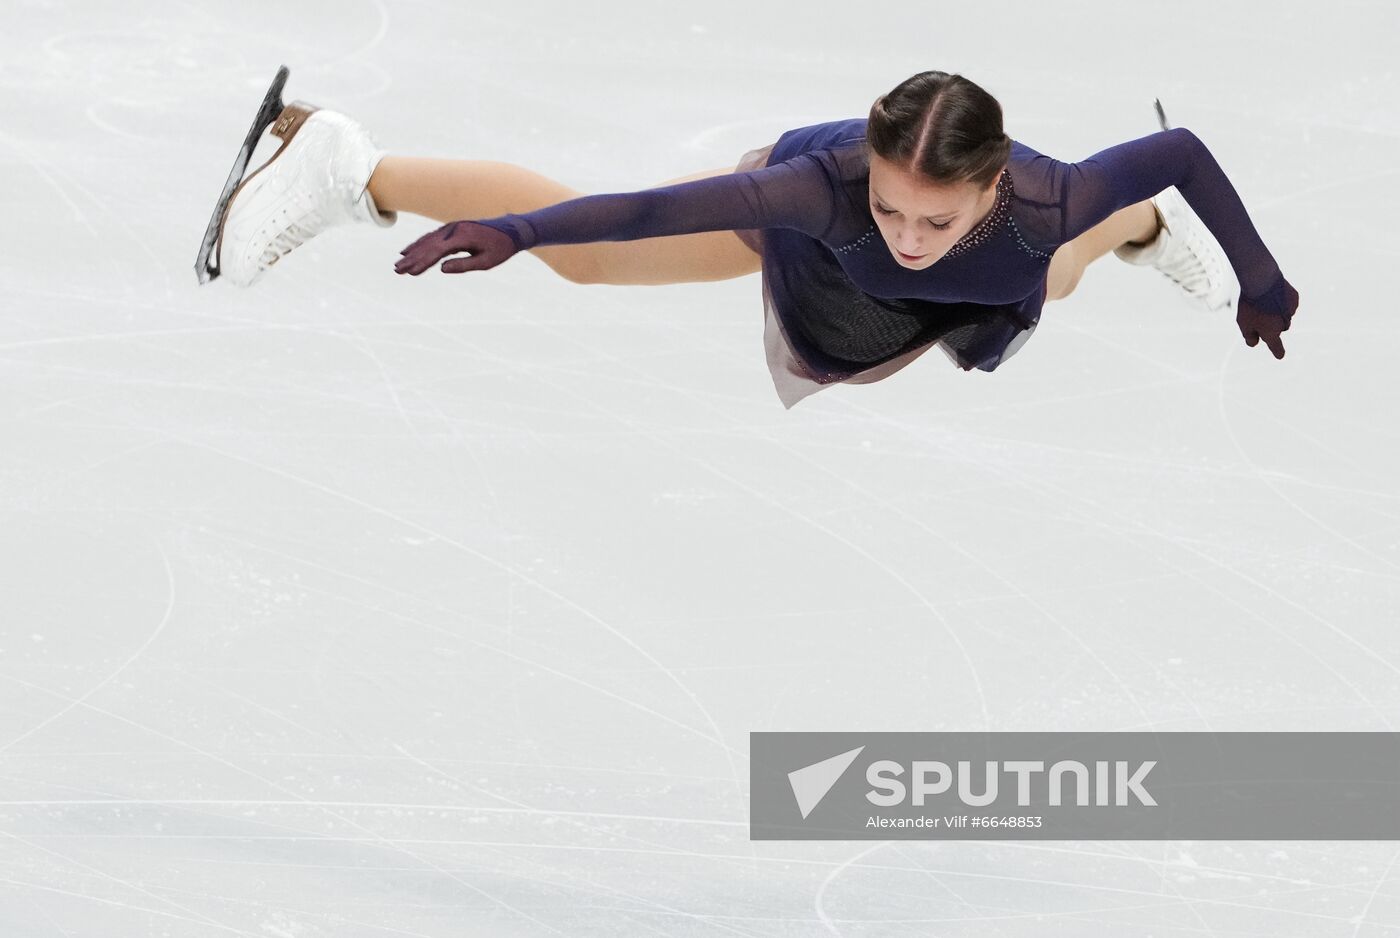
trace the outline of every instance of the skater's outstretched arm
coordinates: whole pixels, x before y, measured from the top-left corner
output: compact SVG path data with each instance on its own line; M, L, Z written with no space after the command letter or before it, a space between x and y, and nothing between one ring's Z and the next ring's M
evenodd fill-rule
M452 222L423 236L405 249L396 270L417 275L451 254L469 251L473 256L446 261L441 268L447 273L490 269L519 251L542 245L621 241L709 231L769 228L793 228L821 240L836 221L835 169L826 165L820 153L803 153L787 161L753 171L731 173L663 187L632 192L583 196L530 212L481 220Z
M1284 356L1278 333L1287 329L1299 299L1260 237L1231 182L1202 141L1187 128L1175 127L1106 149L1078 162L1065 164L1061 193L1062 242L1070 241L1120 209L1151 197L1174 185L1222 247L1233 268L1242 290L1236 319L1251 347L1263 336L1278 359Z

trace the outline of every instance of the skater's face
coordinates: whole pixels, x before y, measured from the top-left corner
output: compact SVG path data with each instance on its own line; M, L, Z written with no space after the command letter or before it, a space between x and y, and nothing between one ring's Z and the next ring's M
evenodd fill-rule
M996 198L995 181L983 190L971 183L939 186L920 175L908 172L871 152L870 156L869 197L871 213L892 254L900 265L910 269L923 269L936 262L962 237L978 224L993 208Z

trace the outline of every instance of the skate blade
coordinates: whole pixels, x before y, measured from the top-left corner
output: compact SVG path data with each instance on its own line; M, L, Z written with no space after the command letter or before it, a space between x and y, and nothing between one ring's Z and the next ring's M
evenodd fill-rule
M229 207L243 189L272 164L284 152L308 117L319 108L305 102L295 101L281 110L271 127L269 132L283 141L276 151L256 170L242 179L230 194L221 209L216 209L217 221L217 236L214 251L214 272L211 278L219 276L223 238ZM211 225L216 223L211 218Z
M211 260L216 240L221 237L223 220L230 202L244 175L259 138L263 132L285 110L281 95L290 70L284 65L277 71L237 156L217 202L201 242L195 267L199 283L204 284L219 276L219 266Z
M1163 131L1171 129L1159 98L1154 100L1154 106L1158 119L1160 125Z

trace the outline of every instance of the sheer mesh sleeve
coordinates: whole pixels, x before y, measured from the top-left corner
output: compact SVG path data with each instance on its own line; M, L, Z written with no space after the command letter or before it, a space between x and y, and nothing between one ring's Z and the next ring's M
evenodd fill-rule
M526 213L500 216L478 222L506 233L521 251L540 245L633 240L686 233L764 228L792 228L821 240L835 222L836 202L834 184L827 167L816 154L804 153L784 162L753 171L733 173L636 192L584 196Z
M1205 145L1189 129L1177 127L1114 146L1067 166L1062 195L1063 242L1069 241L1124 207L1149 198L1173 184L1223 248L1239 281L1242 295L1261 309L1286 317L1288 313L1285 284L1280 268L1262 241L1231 182Z

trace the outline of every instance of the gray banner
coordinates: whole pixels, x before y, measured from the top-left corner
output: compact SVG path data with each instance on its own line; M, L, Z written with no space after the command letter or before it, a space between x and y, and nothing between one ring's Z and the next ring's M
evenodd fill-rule
M882 733L810 733L756 732L750 734L751 839L1286 839L1400 839L1400 733L1229 732L1103 733L1028 732Z

